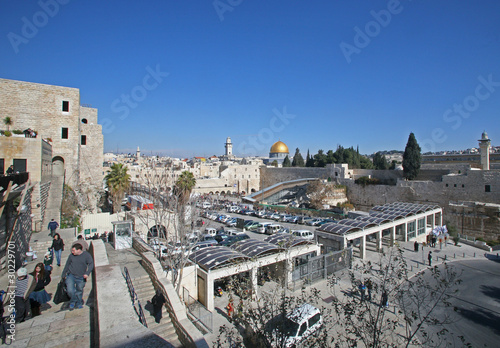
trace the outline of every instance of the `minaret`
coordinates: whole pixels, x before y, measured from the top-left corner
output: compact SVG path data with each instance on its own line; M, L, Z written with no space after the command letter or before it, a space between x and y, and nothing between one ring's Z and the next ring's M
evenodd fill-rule
M225 145L225 156L228 157L232 156L232 145L231 138L229 137L227 137Z
M140 162L140 158L141 160L140 156L141 155L140 153L140 149L138 145L136 153L136 159L139 164Z
M491 146L491 141L488 137L487 133L485 131L482 133L482 137L479 141L481 164L482 171L483 170L489 170L490 168L489 157L489 153Z

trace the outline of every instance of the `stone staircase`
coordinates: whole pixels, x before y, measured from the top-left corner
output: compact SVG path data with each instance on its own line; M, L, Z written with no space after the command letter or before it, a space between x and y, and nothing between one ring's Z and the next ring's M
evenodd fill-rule
M152 312L153 307L150 301L155 294L155 290L149 275L146 274L132 279L132 283L142 307L147 324L149 329L153 331L153 332L167 341L174 347L183 347L182 343L180 342L165 306L163 307L161 323L156 323Z
M50 188L42 226L42 231L46 230L49 222L54 218L60 225L60 213L62 201L64 180L64 176L52 176Z
M52 348L57 347L89 347L91 338L89 317L91 309L89 306L93 306L93 301L88 299L91 288L91 282L85 286L83 298L85 304L83 309L77 309L70 312L67 308L69 303L55 304L51 301L42 306L41 315L30 319L22 323L16 324L15 341L12 342L11 347L48 347ZM72 231L64 230L60 232L65 238L66 247L62 254L62 262L61 267L58 267L54 259L53 268L51 275L51 283L46 287L46 291L51 294L52 300L56 291L57 286L61 279L61 274L68 256L70 252L68 246L72 242L71 235ZM45 253L52 243L51 238L47 236L46 232L40 232L40 234L33 234L30 245L37 254L38 258L28 262L27 266L28 272L32 272L38 262L43 262L43 258Z

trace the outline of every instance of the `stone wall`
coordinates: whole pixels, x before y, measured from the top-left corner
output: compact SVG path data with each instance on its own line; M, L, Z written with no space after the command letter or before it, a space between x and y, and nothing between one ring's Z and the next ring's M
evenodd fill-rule
M12 129L22 130L30 128L37 132L37 140L50 138L52 142L52 149L51 160L61 159L64 164L66 183L75 188L80 184L80 178L94 186L99 191L102 187L103 167L103 138L101 126L97 124L97 110L92 108L80 107L80 91L76 88L64 87L4 79L0 79L0 114L4 117L10 116L13 121ZM87 144L82 150L81 141L81 135L87 135ZM39 160L45 167L47 160L41 160L44 156L38 151ZM67 136L63 137L63 129L67 130ZM86 119L88 123L82 123L82 118Z

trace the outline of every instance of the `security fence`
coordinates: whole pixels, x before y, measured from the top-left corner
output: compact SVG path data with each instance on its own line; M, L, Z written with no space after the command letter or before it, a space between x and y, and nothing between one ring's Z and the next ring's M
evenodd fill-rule
M297 290L305 284L312 284L322 279L326 279L327 276L340 270L350 268L352 267L353 249L349 248L340 251L336 251L310 258L307 263L301 265L297 265L292 272L292 278L291 287L293 290Z

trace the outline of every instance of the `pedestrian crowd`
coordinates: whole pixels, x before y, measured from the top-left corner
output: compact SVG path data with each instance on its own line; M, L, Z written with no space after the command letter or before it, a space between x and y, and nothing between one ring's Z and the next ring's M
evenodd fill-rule
M64 249L64 242L58 233L55 233L55 227L51 246L45 254L42 262L38 262L30 274L25 266L19 268L16 272L17 276L14 283L9 286L7 293L14 293L14 308L15 312L14 316L16 324L22 322L28 319L41 315L44 307L51 307L49 303L52 299L51 294L46 291L46 287L50 284L53 269L54 255L58 266L61 266L61 254ZM61 282L65 287L69 300L69 310L83 308L83 291L88 278L94 267L93 259L88 251L88 244L80 235L77 241L73 242L71 246L71 253L68 257L64 268L61 274ZM3 308L10 304L11 300L10 296L3 296L0 307Z

